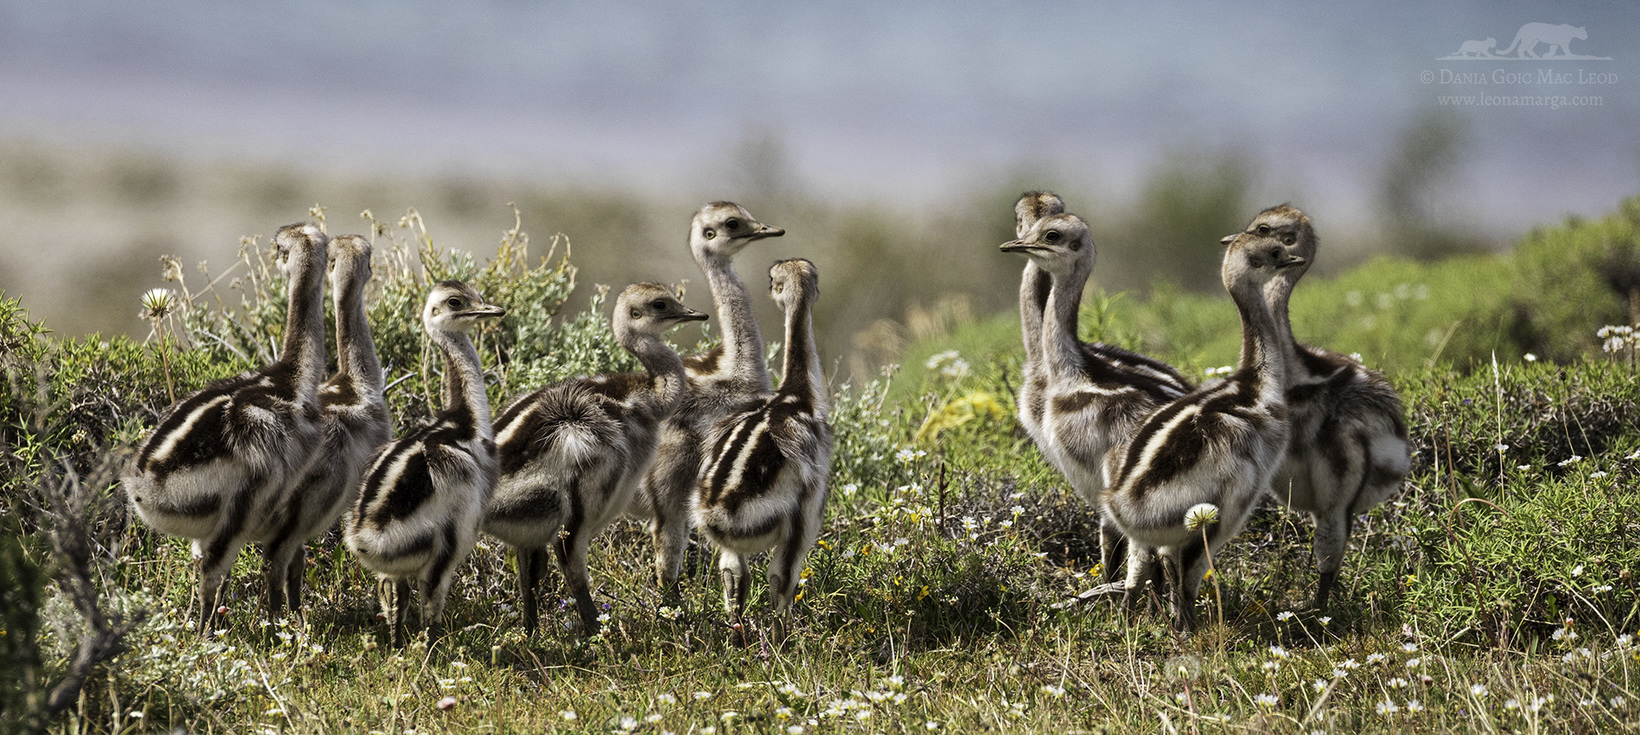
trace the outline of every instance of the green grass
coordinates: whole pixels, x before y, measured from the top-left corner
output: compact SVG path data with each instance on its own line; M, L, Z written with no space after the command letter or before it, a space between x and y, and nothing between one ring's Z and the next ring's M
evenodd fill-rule
M1500 350L1498 364L1474 357L1496 334L1460 329L1431 367L1423 327L1464 320L1490 302L1415 286L1475 280L1483 259L1428 266L1387 260L1345 274L1295 304L1295 314L1373 314L1387 318L1335 327L1343 349L1401 351L1409 333L1426 351L1387 371L1407 401L1416 465L1405 493L1360 519L1330 618L1304 608L1314 585L1308 520L1269 506L1219 556L1200 614L1205 629L1182 640L1156 615L1125 616L1111 601L1076 601L1097 578L1097 517L1045 463L1012 419L1018 336L1007 315L913 349L900 375L841 389L833 416L838 442L825 533L808 562L796 615L783 636L760 613L765 591L757 587L745 642L727 625L712 554L696 546L687 560L681 605L668 605L654 588L647 531L623 520L600 538L591 560L597 599L610 617L601 636L582 637L568 601L545 605L542 631L530 638L519 632L510 562L499 543L482 540L452 591L445 638L391 651L375 616L374 582L332 535L309 546L307 612L301 620L260 620L259 556L245 553L235 566L226 632L199 642L185 613L195 579L187 543L154 534L129 514L114 482L121 457L168 402L165 370L179 395L233 369L234 352L198 335L207 326L244 353L278 330L260 290L187 315L162 365L159 346L117 339L53 340L11 302L0 303L0 337L10 389L0 395L5 528L18 544L0 546L0 653L0 727L18 727L31 685L12 672L33 671L46 684L64 675L83 622L56 585L31 602L29 575L53 571L48 497L81 486L104 610L119 616L147 612L122 655L96 668L80 700L52 724L52 732L719 732L1415 732L1474 731L1607 732L1640 730L1640 589L1633 577L1640 564L1640 384L1633 369L1587 351L1555 363ZM416 241L380 232L377 248L403 260L379 270L378 323L426 286L413 264L433 261L519 300L539 298L545 321L574 280L569 264L498 255L488 266ZM1197 368L1233 361L1216 300L1163 294L1150 300L1091 300L1089 322L1124 345L1163 339L1175 348L1155 351ZM498 402L560 374L620 364L596 315L556 317L553 328L485 334ZM408 333L382 341L400 427L426 408L420 338ZM1304 316L1298 331L1309 336L1332 318ZM1350 290L1372 295L1358 307L1346 301ZM25 656L37 640L38 668Z

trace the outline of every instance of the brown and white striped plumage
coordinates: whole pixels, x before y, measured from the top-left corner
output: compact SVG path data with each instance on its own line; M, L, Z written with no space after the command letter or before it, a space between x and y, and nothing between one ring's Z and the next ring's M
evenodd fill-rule
M1097 504L1111 474L1111 465L1141 422L1158 408L1190 391L1191 385L1166 364L1109 345L1081 343L1077 329L1082 291L1095 262L1095 247L1086 221L1073 214L1055 213L1031 221L1031 213L1046 210L1031 203L1058 201L1050 194L1029 192L1016 208L1016 223L1026 230L1018 239L1002 245L1002 251L1025 254L1030 261L1021 288L1022 331L1030 332L1034 315L1040 319L1034 368L1030 352L1020 400L1022 422L1047 457L1086 501ZM1121 566L1122 536L1106 517L1101 523L1101 555L1106 582L1115 582Z
M1161 408L1144 421L1114 468L1112 485L1102 495L1106 512L1129 540L1128 594L1131 603L1136 597L1147 565L1140 557L1155 549L1167 572L1177 625L1186 632L1194 628L1194 599L1206 567L1206 552L1217 550L1240 530L1256 506L1287 447L1289 432L1280 333L1261 293L1264 286L1282 270L1303 264L1304 259L1271 242L1232 243L1224 257L1222 277L1241 315L1243 339L1239 369L1223 382L1203 387ZM1203 532L1187 527L1186 516L1199 505L1217 508L1218 520Z
M714 302L722 335L722 344L705 353L684 358L689 385L681 406L664 424L654 460L629 511L631 515L651 520L656 552L657 578L660 586L668 595L674 594L690 532L689 505L704 454L705 435L730 406L768 393L770 386L763 343L745 286L733 270L732 257L752 242L785 234L783 230L757 222L745 209L731 202L712 202L700 209L692 219L689 237L691 253L704 274Z
M239 552L248 542L272 543L289 536L291 490L313 456L322 432L317 392L325 367L323 300L327 238L316 226L298 223L280 229L274 239L277 266L287 279L289 300L281 358L269 366L214 383L174 405L143 444L121 482L136 512L149 525L166 534L191 538L199 565L199 628L202 634L212 630L218 621L219 597ZM283 597L286 569L271 563L279 554L270 548L268 571L270 612Z
M695 498L695 520L704 535L720 549L725 606L738 619L744 608L750 582L748 556L772 549L767 579L774 613L785 613L795 598L804 559L818 537L827 492L833 436L827 420L829 408L812 329L812 308L818 296L818 270L806 259L778 261L770 270L771 294L785 312L785 354L781 386L772 396L743 405L717 423L710 435L710 447Z
M366 318L365 291L371 279L371 245L358 235L343 235L331 240L328 247L329 279L336 315L337 372L318 388L322 437L318 452L288 497L287 523L276 540L267 543L269 550L269 593L274 614L286 600L293 610L299 609L305 560L304 543L329 531L354 501L364 467L378 448L391 438L390 419L384 399L384 376Z
M588 580L587 556L591 539L626 510L653 458L662 421L671 415L685 391L684 364L660 336L681 323L708 319L706 314L685 307L664 287L649 282L628 286L617 299L611 323L618 342L640 360L646 372L574 378L536 391L511 404L496 421L496 440L501 476L486 515L485 530L516 548L524 627L533 632L537 623L536 587L545 568L547 548L554 551L567 586L576 601L585 632L594 634L599 627Z
M1350 357L1295 341L1288 314L1290 291L1314 259L1318 242L1309 218L1293 206L1279 205L1259 213L1244 232L1224 237L1225 245L1277 242L1307 263L1284 271L1265 288L1265 299L1274 315L1286 368L1287 394L1292 433L1285 459L1272 478L1270 492L1290 508L1309 513L1315 521L1314 554L1319 574L1314 606L1325 609L1343 561L1354 517L1366 512L1397 493L1411 466L1403 406L1399 395L1383 376Z
M420 582L421 622L433 636L439 631L443 605L455 572L474 546L497 475L495 449L481 360L467 333L483 320L503 317L506 310L486 302L478 292L460 281L442 281L432 288L422 312L423 325L442 358L444 407L428 421L378 451L365 472L356 503L344 527L347 546L362 563L378 575L381 600L389 625L390 641L401 644L410 579Z

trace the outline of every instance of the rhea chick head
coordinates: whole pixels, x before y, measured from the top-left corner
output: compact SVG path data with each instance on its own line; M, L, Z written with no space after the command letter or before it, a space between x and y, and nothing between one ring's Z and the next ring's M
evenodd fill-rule
M618 296L612 320L617 333L628 332L658 335L682 323L708 320L708 314L685 307L673 293L663 286L653 283L638 283L627 286Z
M438 282L429 293L422 315L424 324L429 331L467 332L485 320L501 318L506 314L505 309L487 302L479 292L464 282L452 280Z
M816 298L819 292L817 267L811 261L801 258L795 258L775 262L770 269L770 295L783 310L790 311L803 300Z
M274 237L275 265L287 278L292 277L305 264L323 261L327 258L328 237L316 226L310 223L297 223L281 227Z
M1308 261L1303 257L1291 253L1281 241L1275 238L1261 237L1242 242L1232 243L1227 250L1222 267L1222 278L1226 289L1234 292L1239 287L1249 287L1260 288L1281 273L1306 265Z
M1001 251L1024 254L1046 271L1061 276L1069 276L1081 268L1090 268L1095 258L1095 249L1088 223L1076 214L1061 213L1048 216L1037 221L1023 237L1003 244Z
M783 235L785 230L758 222L747 210L735 203L719 201L707 204L695 214L691 224L690 245L696 256L711 255L726 257L732 256L754 241Z
M371 266L372 246L364 237L357 235L341 235L331 240L328 246L328 270L334 284L339 285L357 278L367 281L371 278Z
M1023 238L1035 223L1045 217L1065 212L1064 201L1057 195L1048 191L1034 190L1023 193L1015 205L1016 238Z
M1281 204L1267 209L1259 213L1243 232L1225 236L1220 242L1226 246L1247 245L1257 242L1270 241L1279 243L1291 254L1303 258L1305 263L1288 272L1294 278L1302 274L1314 260L1318 242L1310 219L1300 210L1287 204Z

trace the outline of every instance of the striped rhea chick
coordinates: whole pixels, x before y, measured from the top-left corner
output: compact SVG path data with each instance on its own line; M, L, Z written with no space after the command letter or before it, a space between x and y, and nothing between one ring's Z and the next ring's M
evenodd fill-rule
M329 531L356 498L362 472L374 452L391 438L390 418L384 399L384 375L370 331L365 304L365 292L372 276L370 243L358 235L342 235L329 242L329 279L336 318L337 371L318 390L322 436L317 454L290 494L285 527L279 535L295 543L273 543L273 550L286 552L286 558L269 557L271 566L284 570L285 585L269 587L275 614L285 599L293 610L299 610L305 560L304 543Z
M1001 245L1002 251L1024 254L1037 274L1037 283L1022 283L1022 324L1029 321L1027 304L1039 298L1043 305L1036 352L1037 365L1025 383L1038 385L1021 393L1022 414L1035 410L1033 439L1083 499L1096 504L1112 473L1111 467L1141 423L1154 411L1189 392L1192 385L1165 363L1108 345L1082 343L1077 334L1082 293L1095 261L1095 248L1087 222L1074 214L1060 213L1038 218L1019 239ZM1121 567L1123 537L1107 517L1101 521L1101 556L1106 582L1115 583ZM1039 288L1044 277L1048 282L1045 294L1026 293Z
M268 366L213 383L174 405L144 442L121 482L140 519L163 533L192 539L199 575L199 631L204 635L216 627L220 617L221 595L240 550L250 542L265 544L269 613L276 613L289 577L285 566L305 540L292 532L290 492L313 457L321 437L321 419L317 395L325 370L323 295L328 238L310 223L281 227L274 239L276 265L288 281L289 302L281 358Z
M1046 379L1042 369L1042 325L1053 278L1032 259L1027 258L1022 274L1019 295L1022 339L1025 352L1022 383L1018 394L1019 418L1028 435L1041 446L1044 442L1040 428L1045 405L1044 399ZM1080 347L1090 359L1097 359L1175 387L1181 395L1193 387L1173 366L1150 357L1103 342L1081 342ZM1023 193L1015 206L1016 239L1023 239L1039 219L1066 211L1063 200L1053 192L1037 190Z
M1296 342L1289 318L1289 298L1293 287L1314 260L1318 240L1309 217L1294 207L1282 204L1259 213L1245 231L1223 238L1227 246L1255 247L1276 241L1306 263L1284 270L1265 287L1264 295L1280 335L1279 344L1285 367L1291 435L1285 459L1277 468L1269 485L1273 496L1290 508L1310 514L1315 522L1314 556L1319 573L1314 605L1324 611L1339 574L1354 519L1398 492L1411 466L1407 432L1401 397L1383 376L1348 356Z
M497 476L495 448L481 360L467 333L482 321L503 317L506 310L487 302L475 289L459 281L441 281L431 289L422 313L423 326L443 359L443 409L416 429L381 448L366 469L358 496L344 530L347 546L379 579L378 589L393 645L402 645L410 579L420 582L421 624L437 636L444 602L456 570L474 546Z
M1021 328L1025 358L1022 368L1022 380L1017 399L1019 420L1029 436L1045 451L1047 442L1041 431L1041 418L1044 411L1044 397L1046 390L1046 378L1042 365L1042 320L1052 282L1052 277L1031 259L1027 257L1022 275L1019 292ZM1039 219L1066 211L1062 199L1050 191L1027 191L1015 204L1016 240L1023 239Z
M1171 403L1147 418L1118 462L1112 483L1103 496L1106 513L1129 539L1128 595L1131 603L1139 589L1140 555L1153 548L1162 559L1178 627L1187 632L1194 629L1194 599L1206 569L1207 554L1217 550L1241 529L1262 496L1287 447L1289 429L1280 332L1263 298L1262 289L1282 272L1306 262L1271 240L1231 244L1223 259L1222 278L1241 315L1242 347L1239 369L1223 382L1203 387ZM1218 521L1200 526L1205 518L1214 516Z
M743 612L750 584L748 556L773 549L767 573L773 612L786 613L795 598L804 559L817 539L827 493L833 437L828 421L828 403L812 329L812 310L818 295L818 273L813 263L802 258L776 262L770 270L772 296L785 312L785 351L781 387L770 397L744 404L715 425L695 500L694 516L704 535L720 549L725 608L738 620Z
M575 599L585 633L595 633L599 626L588 579L587 560L590 540L627 509L654 456L662 421L673 412L686 390L683 361L661 338L665 332L682 323L708 319L706 314L687 308L665 287L650 282L630 285L618 296L611 324L618 342L639 360L646 372L575 378L543 388L512 403L495 424L501 476L486 515L485 530L516 548L524 627L533 632L538 622L536 587L545 568L547 547L553 548L566 585Z
M768 394L771 386L765 359L765 345L757 326L747 289L732 267L732 258L752 242L783 235L785 230L758 222L747 210L733 202L709 202L693 215L688 241L691 253L702 271L713 298L722 335L722 343L707 352L683 358L689 387L678 410L664 423L655 458L628 512L633 516L650 520L655 544L658 586L669 596L674 595L690 533L689 505L704 456L704 436L732 405Z

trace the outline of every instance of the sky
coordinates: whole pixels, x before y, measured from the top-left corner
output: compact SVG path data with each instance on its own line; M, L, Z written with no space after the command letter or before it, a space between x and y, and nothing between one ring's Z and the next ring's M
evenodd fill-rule
M1453 186L1452 205L1491 228L1516 229L1571 213L1597 214L1640 188L1640 8L1630 3L1396 2L1344 7L1303 2L1011 3L565 3L404 1L228 3L199 0L68 3L0 1L0 134L131 145L202 156L321 160L332 166L521 175L659 191L708 178L748 130L772 131L781 138L801 179L826 195L929 203L996 171L1023 164L1049 166L1123 192L1170 151L1233 148L1256 155L1272 192L1296 191L1348 218L1370 216L1374 176L1402 126L1445 94L1598 95L1600 107L1451 107L1466 124L1470 152ZM1437 61L1467 40L1497 37L1501 49L1527 21L1584 27L1573 53L1611 57L1611 61ZM1419 75L1443 71L1567 70L1615 74L1613 83L1425 84Z

